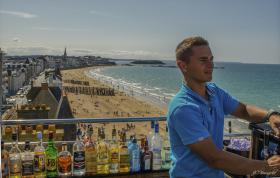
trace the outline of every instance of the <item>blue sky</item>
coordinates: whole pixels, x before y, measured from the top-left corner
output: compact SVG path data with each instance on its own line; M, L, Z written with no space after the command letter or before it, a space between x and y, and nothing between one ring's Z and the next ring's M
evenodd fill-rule
M226 61L252 63L269 63L280 64L280 0L274 0L236 0L232 1L227 0L156 0L52 0L0 0L0 46L9 55L44 54L57 54L62 55L66 46L69 55L100 55L104 57L121 58L162 59L175 59L174 51L178 43L186 37L196 35L202 36L209 41L216 61Z

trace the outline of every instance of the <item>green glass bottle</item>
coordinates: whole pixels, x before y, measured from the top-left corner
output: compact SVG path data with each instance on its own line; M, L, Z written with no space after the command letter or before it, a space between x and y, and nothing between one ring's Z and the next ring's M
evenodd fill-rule
M54 135L52 131L50 131L49 134L49 138L48 145L46 149L46 173L47 177L51 178L56 177L58 177L57 168L57 156L58 152L54 144L54 140L53 139Z

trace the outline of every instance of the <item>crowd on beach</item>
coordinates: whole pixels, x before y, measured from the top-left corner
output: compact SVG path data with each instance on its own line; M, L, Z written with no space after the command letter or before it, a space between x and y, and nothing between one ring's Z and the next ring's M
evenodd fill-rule
M111 118L122 117L126 118L133 117L151 117L164 116L166 112L164 108L160 108L153 104L139 99L121 90L121 87L113 87L107 84L103 83L88 75L86 75L89 70L92 70L92 68L82 68L80 69L66 70L62 71L63 85L66 94L69 101L72 112L75 118ZM146 122L137 122L132 124L129 122L125 123L111 123L106 124L106 135L109 136L111 135L111 129L115 124L119 131L120 130L124 129L131 133L127 135L132 135L135 133L137 133L139 139L140 134L148 134L146 133L149 129L149 124ZM97 93L97 89L107 89L107 95L105 91ZM162 132L162 134L165 129L165 124L160 125ZM102 123L97 124L93 127L99 127L103 125ZM114 95L109 92L108 91L114 91Z

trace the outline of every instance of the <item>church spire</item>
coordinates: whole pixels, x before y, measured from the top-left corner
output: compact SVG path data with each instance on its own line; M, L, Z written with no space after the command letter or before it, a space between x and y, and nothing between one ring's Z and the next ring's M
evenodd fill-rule
M67 56L66 48L66 46L64 52L63 58L64 57L65 60Z

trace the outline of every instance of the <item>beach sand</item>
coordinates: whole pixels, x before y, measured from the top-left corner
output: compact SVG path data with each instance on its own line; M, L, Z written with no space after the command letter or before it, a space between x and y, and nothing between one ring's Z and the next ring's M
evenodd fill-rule
M115 96L103 96L80 94L66 92L70 105L72 111L75 118L108 118L131 117L149 117L166 116L166 108L159 108L158 106L152 105L147 102L139 100L120 91L115 90ZM74 87L94 87L111 88L104 84L99 81L87 76L86 73L95 67L84 68L67 70L61 70L62 75L63 86ZM127 138L131 135L136 134L137 138L144 137L142 136L147 135L150 130L150 122L134 122L135 128L131 128L127 127L127 123L109 123L105 125L106 138L109 139L111 138L111 133L113 125L115 125L117 130L121 130L123 128L127 130ZM70 83L65 80L85 81L89 83L88 86ZM160 134L165 137L165 122L160 122ZM93 124L95 128L94 131L94 135L97 131L97 127L104 125L104 124Z

